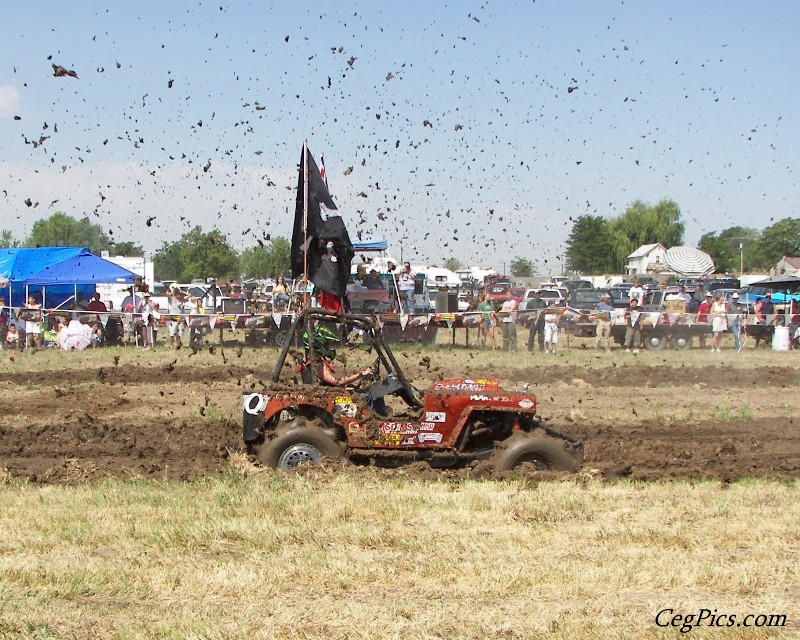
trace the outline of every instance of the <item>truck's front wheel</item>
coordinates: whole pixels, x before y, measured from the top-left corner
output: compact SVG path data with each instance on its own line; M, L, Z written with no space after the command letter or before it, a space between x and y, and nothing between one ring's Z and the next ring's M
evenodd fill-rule
M300 463L317 464L325 457L336 460L341 459L343 452L339 444L320 429L308 426L289 430L266 442L262 445L258 453L258 459L262 464L276 469L289 470L296 468Z
M491 457L490 462L495 469L500 471L509 470L524 463L531 463L539 470L560 470L574 472L578 466L578 462L565 449L562 442L554 439L539 435L520 434L511 437L505 443L501 443Z
M647 350L663 350L667 345L667 337L663 332L658 331L654 332L648 332L644 338L644 345Z

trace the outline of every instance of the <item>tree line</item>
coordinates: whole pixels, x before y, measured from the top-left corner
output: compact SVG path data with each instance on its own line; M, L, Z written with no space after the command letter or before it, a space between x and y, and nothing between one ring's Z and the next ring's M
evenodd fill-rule
M222 278L266 278L287 272L290 264L290 242L285 238L277 237L268 242L238 252L233 248L225 235L216 229L206 233L198 225L174 242L165 242L153 255L155 280L172 280L183 282L209 277ZM0 247L30 247L63 246L86 247L96 255L108 250L110 256L144 256L144 249L139 245L129 241L115 241L106 234L101 226L93 223L87 218L78 220L62 212L56 212L48 218L36 221L27 237L21 240L14 237L10 230L0 230Z
M652 206L637 199L620 217L609 219L602 216L583 215L573 220L573 226L566 244L566 262L568 270L586 274L625 273L629 255L642 245L659 243L667 248L682 245L685 226L681 219L680 207L673 201L666 199ZM743 263L744 271L765 271L772 267L784 256L800 256L800 218L785 218L759 231L753 228L737 226L702 235L697 247L712 256L718 273L739 273Z

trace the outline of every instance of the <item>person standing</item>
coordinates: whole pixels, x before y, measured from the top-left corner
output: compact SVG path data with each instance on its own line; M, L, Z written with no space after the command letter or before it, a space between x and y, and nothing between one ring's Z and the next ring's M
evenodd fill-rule
M38 303L33 295L29 295L27 304L24 305L25 323L25 349L32 348L37 352L41 347L41 339L42 305Z
M635 278L633 281L633 287L629 290L628 295L628 299L636 299L641 302L645 301L644 300L645 292L640 283L639 279Z
M501 320L503 344L502 348L505 352L509 350L517 351L517 334L516 330L517 302L512 296L510 290L508 291L507 298L503 303L500 310L503 315Z
M138 310L141 315L143 326L142 331L144 351L155 347L154 343L155 307L151 300L150 293L145 292L139 306Z
M713 298L711 291L705 291L704 283L699 283L696 290L692 296L693 300L698 303L698 305L702 304L707 298Z
M757 324L762 325L766 324L765 319L763 308L763 299L759 297L755 301L753 308L754 318L753 324Z
M764 321L766 325L771 325L775 323L775 308L771 298L771 293L767 293L762 304L761 310L764 317Z
M415 283L416 275L412 272L410 262L405 262L401 271L397 276L397 284L400 298L401 313L410 314L414 314L415 310Z
M722 335L727 329L727 306L722 293L717 293L715 300L711 307L710 313L712 320L712 329L713 335L711 352L721 352L721 343Z
M538 336L539 351L544 351L544 315L543 311L547 306L543 300L540 291L535 291L533 299L529 300L526 304L528 309L532 309L535 311L529 322L529 334L527 346L529 352L533 352L535 339Z
M598 312L596 331L595 350L599 349L602 344L606 352L610 352L611 320L611 314L614 310L612 303L612 299L610 293L604 293L601 301L597 306L597 314Z
M178 349L182 348L183 331L185 326L184 319L184 315L185 311L184 304L185 295L176 284L169 288L167 296L169 317L167 321L169 347Z
M5 342L5 336L8 329L10 316L9 315L9 310L6 306L5 296L0 295L0 349L4 348Z
M711 292L707 292L704 299L700 304L697 311L696 322L698 324L709 324L709 314L712 304L712 298L713 294ZM706 343L706 333L704 332L698 336L700 347L705 349Z
M486 347L487 336L490 340L493 351L496 350L496 342L494 332L495 321L496 317L494 306L487 298L485 294L481 294L479 303L476 309L481 312L481 323L480 327L481 333L481 343L482 347Z
M739 296L739 292L734 292L730 303L728 306L728 315L729 327L734 339L734 345L737 353L741 351L742 345L741 318L740 308L738 304Z
M635 355L639 353L639 345L641 341L640 323L641 321L641 312L638 307L638 300L633 297L630 301L630 305L625 314L626 324L626 329L624 341L625 351L627 353L632 351Z
M555 355L558 338L559 329L558 324L561 315L555 311L554 302L550 301L547 309L543 311L544 321L544 343L546 351Z

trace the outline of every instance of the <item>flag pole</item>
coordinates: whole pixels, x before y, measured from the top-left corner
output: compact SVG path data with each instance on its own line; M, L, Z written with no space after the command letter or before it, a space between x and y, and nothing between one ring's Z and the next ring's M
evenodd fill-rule
M309 181L308 176L308 156L307 139L304 139L303 157L304 169L304 208L303 219L304 245L303 296L303 308L307 310L309 305L308 294L308 228L308 221Z

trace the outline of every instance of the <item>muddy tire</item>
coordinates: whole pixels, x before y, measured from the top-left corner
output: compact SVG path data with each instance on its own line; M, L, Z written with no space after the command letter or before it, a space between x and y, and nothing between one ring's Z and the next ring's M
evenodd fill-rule
M272 339L273 343L278 347L282 349L290 340L291 338L289 331L283 330L278 330L273 334Z
M266 442L259 448L258 459L263 465L280 470L292 470L302 463L316 464L325 458L336 460L342 459L343 453L342 449L338 443L320 429L313 427L303 427L289 430Z
M573 472L577 469L578 463L565 449L561 441L541 435L526 435L513 436L503 443L491 457L490 462L495 469L501 471L509 470L524 463L530 463L540 470L559 470Z

